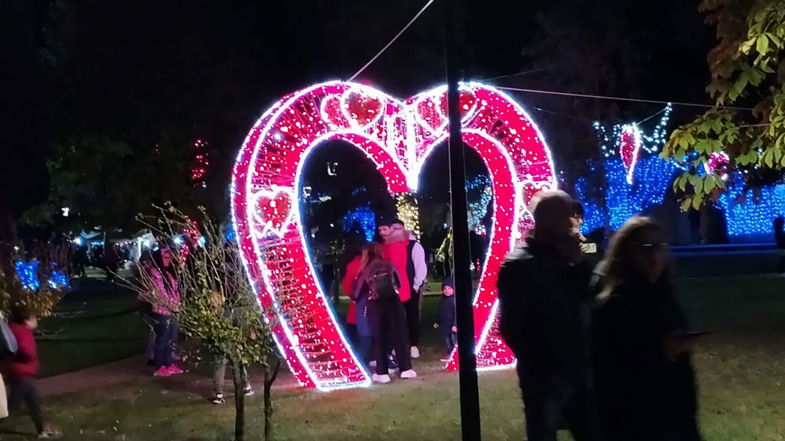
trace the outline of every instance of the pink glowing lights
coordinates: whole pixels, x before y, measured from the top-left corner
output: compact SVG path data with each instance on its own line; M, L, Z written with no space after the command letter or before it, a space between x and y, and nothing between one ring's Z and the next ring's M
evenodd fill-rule
M632 186L635 167L638 160L639 153L642 145L641 134L640 130L636 124L626 124L621 127L619 137L620 155L627 170L627 183Z
M277 343L291 370L302 386L327 390L370 385L369 375L356 357L337 323L316 276L309 251L305 246L297 198L301 168L312 148L326 140L343 140L356 146L375 164L392 194L416 192L420 169L433 149L447 138L446 87L437 87L401 102L369 86L345 82L327 82L290 94L273 105L254 126L245 140L234 167L231 198L233 217L246 269L261 304L267 307ZM478 332L475 341L479 368L505 367L514 364L515 358L499 336L496 324L497 295L496 286L497 274L504 257L521 238L531 219L526 207L534 195L541 190L556 187L555 172L550 154L541 134L523 109L498 90L478 83L462 83L460 89L463 141L479 153L491 175L494 219L489 250L474 301L474 315ZM447 368L457 367L455 353Z

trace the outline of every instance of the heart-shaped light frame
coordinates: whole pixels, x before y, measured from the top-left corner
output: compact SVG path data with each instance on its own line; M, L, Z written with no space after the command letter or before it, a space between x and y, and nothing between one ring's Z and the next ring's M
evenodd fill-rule
M417 191L420 170L432 150L449 136L445 104L446 86L441 86L419 94L401 102L371 87L354 83L336 81L319 84L286 96L264 113L251 130L240 151L233 172L231 200L233 219L246 270L258 300L268 315L264 318L273 324L274 337L292 372L302 386L328 390L370 385L370 378L343 334L314 270L297 202L302 168L310 151L320 143L330 140L343 140L359 148L374 163L386 182L391 195ZM489 86L473 82L460 84L463 141L478 152L490 173L494 200L492 211L494 219L489 248L473 303L476 328L475 351L480 369L509 367L515 363L514 356L498 334L496 280L503 258L533 223L526 206L540 190L556 188L555 171L550 153L541 134L526 112L508 96ZM282 194L289 195L290 204L271 204L270 200ZM458 366L456 353L446 367L454 369ZM272 213L270 207L285 207Z

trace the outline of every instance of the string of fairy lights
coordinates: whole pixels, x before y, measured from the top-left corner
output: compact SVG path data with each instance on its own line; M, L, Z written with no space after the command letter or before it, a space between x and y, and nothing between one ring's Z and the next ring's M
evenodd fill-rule
M328 82L287 95L267 111L252 128L235 163L231 191L233 220L246 269L261 303L275 318L274 336L293 374L302 386L328 390L369 385L370 378L356 357L336 320L318 281L299 214L300 203L293 203L305 158L312 147L324 141L339 140L352 144L367 156L385 180L389 194L397 200L398 214L410 229L418 230L418 220L415 194L421 168L430 154L447 136L446 87L442 86L400 101L368 86L343 82ZM499 337L495 325L496 277L503 258L531 224L531 217L526 208L536 193L556 185L553 161L541 134L524 110L506 95L491 87L477 83L461 83L459 95L465 143L477 152L491 176L481 198L493 218L489 247L474 302L474 315L479 327L475 339L480 365L487 368L511 365L512 354ZM458 368L454 355L447 368ZM484 350L486 344L494 345L491 351Z
M641 130L638 123L618 124L609 127L596 122L592 125L597 132L602 154L601 163L594 161L589 163L589 176L580 176L575 183L575 193L584 205L585 217L583 227L584 234L607 226L613 231L621 227L627 219L661 205L676 176L685 170L684 163L659 158L659 151L667 139L669 118L673 107L669 105L655 115L661 114L660 119L650 134ZM773 233L772 219L785 214L785 183L780 183L754 191L746 186L743 174L739 171L731 175L728 155L724 153L713 153L704 167L696 171L699 175L716 174L727 183L727 189L714 204L723 213L728 237L734 239L743 238L770 237ZM592 192L596 187L596 178L603 172L605 194L597 195Z
M41 280L44 279L48 287L55 290L63 290L70 287L70 283L65 272L58 269L53 269L42 275L40 266L41 262L36 260L27 262L21 260L17 260L14 265L17 278L24 290L31 291L38 291L41 287Z

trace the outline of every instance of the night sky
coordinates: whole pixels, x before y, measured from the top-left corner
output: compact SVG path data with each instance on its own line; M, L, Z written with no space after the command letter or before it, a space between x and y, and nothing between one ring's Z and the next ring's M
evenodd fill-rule
M243 0L227 2L138 0L120 1L87 0L76 2L34 2L18 15L29 22L17 20L7 26L9 48L20 42L30 63L39 63L37 76L22 69L6 72L15 85L5 100L18 110L8 124L27 129L10 132L5 146L22 159L12 175L24 176L29 183L19 191L23 207L43 198L47 182L42 163L49 145L78 137L110 139L136 150L135 161L143 165L153 145L169 139L174 146L180 137L203 137L210 140L212 171L209 177L212 188L225 188L232 161L246 133L258 116L281 96L314 83L334 79L348 79L415 15L426 1L306 0L296 2ZM672 0L650 2L570 0L534 1L485 0L459 2L463 79L486 80L494 85L666 100L708 102L703 89L709 80L705 56L714 42L710 27L704 24L694 1ZM586 159L597 155L597 142L590 124L596 120L613 123L640 119L662 109L661 105L626 103L513 92L541 128L554 153L557 166L569 180L585 172ZM445 81L443 2L437 0L396 43L357 79L403 98ZM445 187L446 155L437 151L425 186ZM695 117L696 108L675 108L672 126ZM364 159L349 155L346 169ZM488 79L531 70L537 71L526 75ZM150 180L144 177L131 177L137 184ZM327 155L341 161L340 151Z

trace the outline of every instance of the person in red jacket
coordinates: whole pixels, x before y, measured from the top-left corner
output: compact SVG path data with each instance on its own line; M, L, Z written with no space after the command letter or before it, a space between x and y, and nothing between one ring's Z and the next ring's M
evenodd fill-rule
M396 269L401 276L401 285L399 289L399 297L402 304L411 299L411 289L407 270L407 266L409 258L409 233L404 229L402 221L395 219L388 223L380 225L378 229L382 241L383 257L388 260L392 261Z
M18 344L17 354L11 359L2 364L2 374L7 383L9 402L9 408L17 407L20 400L24 402L36 427L40 438L56 438L62 434L46 422L41 407L40 398L33 379L38 372L39 366L36 343L33 334L38 325L37 317L31 310L25 307L17 307L12 314L12 321L9 326Z

